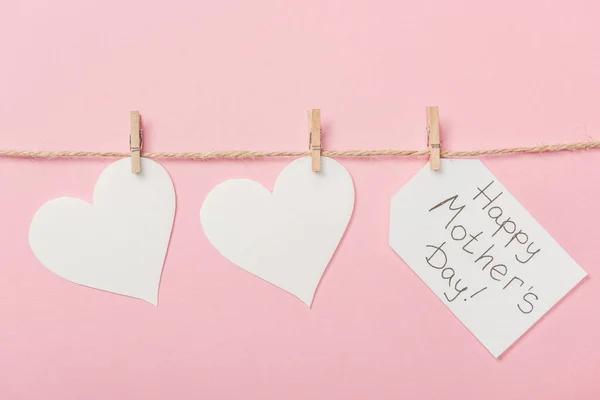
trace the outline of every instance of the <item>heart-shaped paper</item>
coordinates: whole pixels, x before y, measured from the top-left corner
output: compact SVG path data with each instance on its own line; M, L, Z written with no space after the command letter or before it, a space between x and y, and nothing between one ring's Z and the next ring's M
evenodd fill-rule
M291 162L279 175L272 193L256 182L245 179L228 180L215 187L206 198L201 209L200 216L205 233L212 245L229 260L243 269L291 293L310 306L321 277L346 229L354 208L354 189L352 180L346 169L333 159L322 157L321 162L321 171L317 173L311 171L311 157L304 157Z
M142 299L157 306L158 288L175 214L175 194L172 182L167 172L156 162L143 158L141 174L132 174L130 159L122 159L108 166L101 174L95 186L92 205L80 199L63 197L46 202L36 213L31 223L29 235L30 245L35 255L46 268L58 275L73 282L94 288Z

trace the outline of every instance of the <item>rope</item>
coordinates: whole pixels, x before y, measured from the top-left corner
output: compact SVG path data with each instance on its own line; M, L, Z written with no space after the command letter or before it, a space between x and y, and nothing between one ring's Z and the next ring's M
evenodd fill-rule
M258 151L243 151L188 152L142 152L143 157L158 159L212 160L213 159L242 159L280 157L298 157L311 155L310 151L295 152L291 151L274 151L270 152ZM448 158L530 153L543 153L567 151L576 151L600 148L600 141L590 141L566 144L544 145L529 147L523 147L462 151L441 151L441 157ZM68 150L48 151L22 150L0 149L0 157L45 159L83 157L95 157L116 158L129 157L130 152L66 151ZM322 151L322 156L337 157L414 157L425 156L429 155L429 150L401 150L352 150L334 151L328 150Z

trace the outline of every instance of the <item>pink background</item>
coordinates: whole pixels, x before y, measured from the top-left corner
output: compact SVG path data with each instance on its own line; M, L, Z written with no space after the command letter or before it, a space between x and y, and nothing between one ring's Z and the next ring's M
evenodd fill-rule
M425 159L342 159L356 183L356 206L350 226L323 279L311 310L297 299L230 264L206 241L197 214L209 189L227 178L248 177L270 187L288 160L189 162L163 161L176 186L178 207L157 308L144 302L79 286L53 275L34 258L27 240L30 219L41 204L60 195L90 199L96 178L110 160L65 160L43 161L0 159L0 244L0 398L5 399L441 399L596 399L600 394L600 284L595 276L600 272L599 152L484 158L486 165L590 275L499 360L494 359L388 246L389 203L392 195L424 164ZM599 4L596 0L487 2L478 0L382 1L247 1L38 0L1 2L0 9L0 148L128 151L129 110L139 109L144 117L146 151L204 151L216 149L305 150L307 146L306 108L321 107L327 149L424 148L424 106L439 104L445 149L481 149L600 139L600 45Z

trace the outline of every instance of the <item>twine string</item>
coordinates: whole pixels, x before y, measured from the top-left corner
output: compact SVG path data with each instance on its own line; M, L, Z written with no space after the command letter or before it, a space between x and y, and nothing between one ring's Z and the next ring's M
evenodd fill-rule
M209 160L220 159L243 159L281 157L298 157L311 155L311 151L270 151L272 152L240 150L236 151L184 152L142 152L143 157L158 159ZM475 157L480 156L532 153L541 153L588 150L600 148L600 141L588 141L565 144L539 145L540 146L458 151L441 151L441 158ZM44 159L94 157L115 158L130 157L130 152L71 151L67 150L50 151L28 150L0 149L0 157ZM429 150L405 150L384 149L380 150L322 150L322 156L335 157L419 157L429 155Z

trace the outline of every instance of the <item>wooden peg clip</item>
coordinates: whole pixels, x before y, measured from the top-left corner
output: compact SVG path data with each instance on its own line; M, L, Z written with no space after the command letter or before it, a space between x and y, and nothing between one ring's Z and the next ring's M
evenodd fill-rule
M141 172L141 161L142 137L141 120L139 111L131 111L130 116L130 151L132 170L133 173L138 174Z
M435 171L440 170L440 157L441 153L440 140L439 115L439 111L437 106L429 106L426 108L427 128L427 133L429 153L429 160L431 169Z
M319 172L320 170L321 163L320 159L321 155L321 122L320 109L310 109L308 113L309 141L309 149L311 150L312 164L312 172Z

